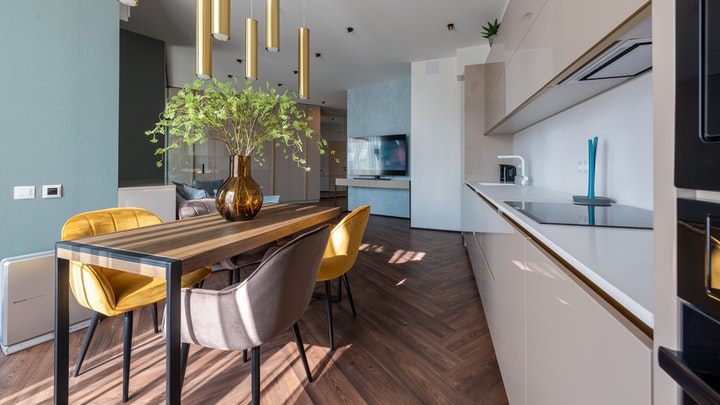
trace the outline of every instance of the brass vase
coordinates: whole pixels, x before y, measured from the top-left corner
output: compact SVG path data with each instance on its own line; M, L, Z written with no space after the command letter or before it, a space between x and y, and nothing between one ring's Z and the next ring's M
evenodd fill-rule
M234 221L249 220L255 217L261 208L263 203L263 197L260 186L251 178L251 160L250 156L236 156L234 155L230 157L230 177L218 188L215 199L217 210L223 217L229 221Z

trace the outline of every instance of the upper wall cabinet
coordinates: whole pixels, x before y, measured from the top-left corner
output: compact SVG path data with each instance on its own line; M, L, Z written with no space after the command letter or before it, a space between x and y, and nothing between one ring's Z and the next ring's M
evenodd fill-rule
M500 49L492 48L487 63L502 63L502 73L489 68L490 80L494 84L486 89L486 102L487 130L488 134L514 133L620 83L608 81L588 85L574 86L560 84L598 56L602 54L619 41L630 36L650 36L650 2L646 0L611 0L600 2L589 0L511 0L501 26L498 38ZM498 114L498 99L504 102L502 114ZM501 78L504 85L504 94L498 95Z

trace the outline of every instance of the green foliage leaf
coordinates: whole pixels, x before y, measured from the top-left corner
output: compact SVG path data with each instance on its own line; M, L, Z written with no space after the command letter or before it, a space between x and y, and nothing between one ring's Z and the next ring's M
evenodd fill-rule
M308 123L312 118L288 96L287 92L279 93L267 83L262 87L254 88L251 81L246 81L244 89L238 90L237 79L224 83L214 78L208 81L198 80L186 85L168 101L154 128L146 131L146 135L151 137L150 142L157 143L159 137L169 136L166 147L157 149L155 154L163 156L170 149L179 147L180 142L191 145L212 140L222 141L231 155L252 156L262 163L264 150L263 143L270 142L282 147L286 157L291 157L299 166L309 170L303 157L303 149L306 141L314 141L322 154L328 149L328 142L321 137L315 137Z

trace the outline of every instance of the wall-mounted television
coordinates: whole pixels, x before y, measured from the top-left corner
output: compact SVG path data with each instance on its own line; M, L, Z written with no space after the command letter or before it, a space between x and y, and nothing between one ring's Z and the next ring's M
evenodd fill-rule
M408 176L408 157L407 138L406 134L371 136L361 137L352 137L348 139L347 157L348 169L348 176L371 176L377 179L387 176Z

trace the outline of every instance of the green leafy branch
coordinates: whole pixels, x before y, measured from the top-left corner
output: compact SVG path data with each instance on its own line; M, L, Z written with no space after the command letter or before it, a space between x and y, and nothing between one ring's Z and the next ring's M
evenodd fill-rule
M264 146L268 141L281 148L286 157L291 159L306 170L310 170L302 154L305 140L315 141L322 155L328 150L328 143L324 138L315 136L308 123L313 117L308 115L288 96L287 92L280 93L266 83L265 87L255 88L251 86L252 81L247 81L244 89L238 91L236 79L223 83L214 78L209 81L197 80L191 84L187 84L167 102L166 106L154 128L145 132L152 137L150 142L157 143L159 138L168 135L168 144L164 147L156 149L155 154L162 156L157 165L162 166L163 157L168 150L178 148L181 142L189 145L214 140L223 142L230 155L252 156L260 162L263 161ZM329 151L332 156L335 151Z

